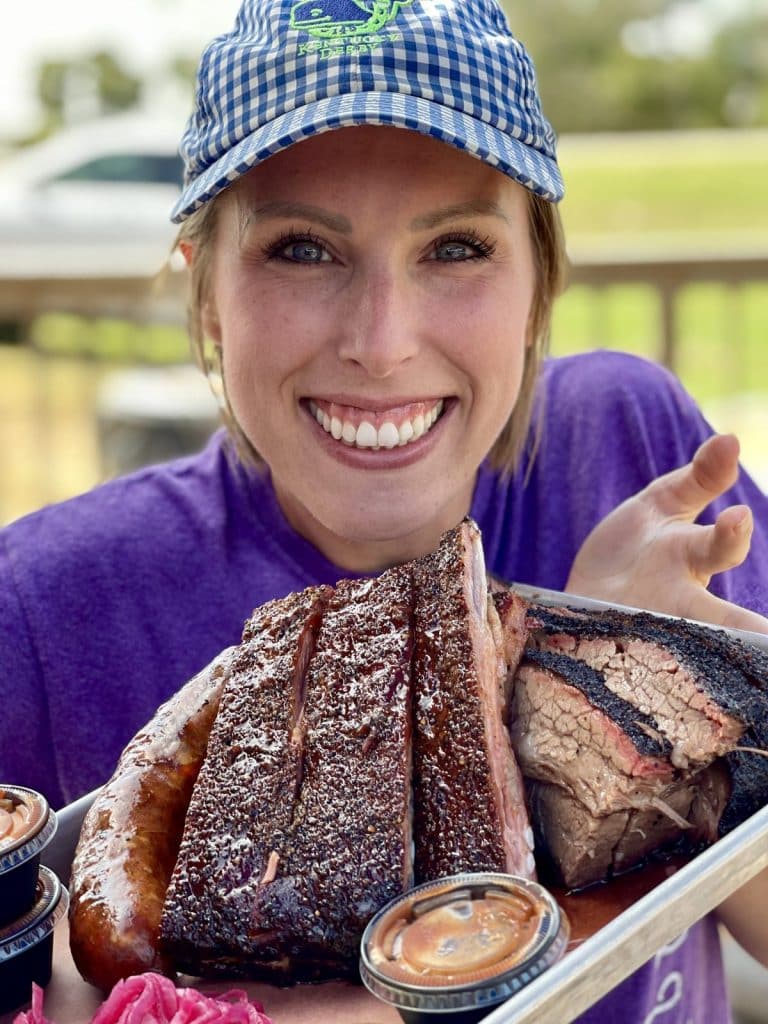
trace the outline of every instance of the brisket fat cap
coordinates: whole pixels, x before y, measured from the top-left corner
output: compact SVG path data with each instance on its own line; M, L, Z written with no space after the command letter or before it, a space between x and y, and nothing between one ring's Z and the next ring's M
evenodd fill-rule
M413 564L416 593L414 673L415 705L414 792L416 881L425 881L460 871L497 870L534 877L533 838L527 815L522 778L504 722L505 684L508 666L505 657L505 635L489 593L480 534L475 524L467 520L445 535L436 551Z
M209 752L191 802L181 849L166 901L162 929L163 942L182 969L196 973L240 973L282 982L354 974L359 936L370 915L411 883L410 686L412 591L409 571L396 568L376 579L341 583L337 589L310 590L285 600L293 604L258 613L246 629L239 675L225 692L209 746Z
M716 631L681 620L666 619L644 613L557 611L535 605L529 610L530 644L540 649L564 652L600 671L607 687L656 721L659 732L672 743L672 761L679 768L703 766L734 749L749 727L767 723L768 707L764 685L754 673L760 660L768 677L768 658L761 658L759 652L749 659L743 645Z
M669 744L658 735L649 721L633 707L607 689L600 674L583 663L562 654L529 650L517 672L510 712L510 733L524 776L544 782L552 782L569 792L594 815L606 814L618 809L642 806L660 795L675 779L675 770L669 759Z

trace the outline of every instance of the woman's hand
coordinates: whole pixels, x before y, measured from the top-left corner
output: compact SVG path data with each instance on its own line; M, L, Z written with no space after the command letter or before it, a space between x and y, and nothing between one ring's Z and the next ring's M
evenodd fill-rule
M694 522L703 509L737 481L739 444L734 435L716 435L702 444L689 464L654 480L647 487L621 504L592 530L576 556L566 587L570 593L732 627L768 633L768 619L718 598L706 589L713 575L743 563L749 551L753 523L750 508L741 505L731 506L722 511L713 525L698 525Z

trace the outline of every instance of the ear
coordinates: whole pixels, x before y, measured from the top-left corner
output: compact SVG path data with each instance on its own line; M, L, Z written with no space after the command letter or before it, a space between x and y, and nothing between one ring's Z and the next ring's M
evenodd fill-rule
M179 241L177 248L181 253L187 266L191 268L194 256L194 245L188 241Z
M221 346L221 326L213 304L210 300L206 300L201 306L200 317L204 336L214 342L217 346ZM191 268L195 257L195 247L192 242L185 240L179 242L178 249L181 253L187 266Z

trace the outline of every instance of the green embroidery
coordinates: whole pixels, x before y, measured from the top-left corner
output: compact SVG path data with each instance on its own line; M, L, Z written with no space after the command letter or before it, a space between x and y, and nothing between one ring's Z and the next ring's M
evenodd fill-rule
M339 52L344 52L346 41L362 43L361 37L375 36L381 28L396 18L402 8L410 5L414 0L344 0L343 6L348 10L353 6L360 9L360 18L345 18L339 16L338 5L334 0L300 0L292 6L290 22L292 28L305 32L319 40L331 40Z

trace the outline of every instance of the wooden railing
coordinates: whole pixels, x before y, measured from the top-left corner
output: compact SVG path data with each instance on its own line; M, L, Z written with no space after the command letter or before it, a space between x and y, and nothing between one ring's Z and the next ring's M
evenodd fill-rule
M676 358L679 339L678 302L681 291L690 285L704 283L717 283L736 288L756 281L768 285L768 250L760 253L734 255L682 254L591 257L572 257L570 283L601 291L617 285L644 285L652 287L658 296L660 313L657 331L657 358L671 369L676 369Z

